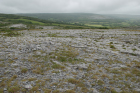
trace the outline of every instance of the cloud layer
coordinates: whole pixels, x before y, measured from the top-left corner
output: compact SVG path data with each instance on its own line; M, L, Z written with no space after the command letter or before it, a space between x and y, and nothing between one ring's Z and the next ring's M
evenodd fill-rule
M0 0L0 13L91 13L108 14L131 14L140 15L140 0Z

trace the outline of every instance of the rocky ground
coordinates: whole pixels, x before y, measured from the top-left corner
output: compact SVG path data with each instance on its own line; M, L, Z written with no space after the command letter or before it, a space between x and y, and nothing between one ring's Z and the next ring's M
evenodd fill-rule
M140 93L140 31L126 31L118 29L101 30L97 29L92 30L88 29L79 30L47 29L41 30L29 30L19 31L18 34L20 36L9 36L5 33L1 33L0 38L0 93L3 93L3 90L6 93L120 93Z

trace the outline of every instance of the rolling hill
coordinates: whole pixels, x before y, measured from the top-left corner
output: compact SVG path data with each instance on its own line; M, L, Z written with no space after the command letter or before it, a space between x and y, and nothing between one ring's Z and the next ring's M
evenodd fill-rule
M31 17L37 18L45 20L47 20L55 22L71 24L88 26L93 27L100 27L117 28L124 28L133 27L131 28L137 27L135 28L140 27L140 16L138 15L126 15L112 14L108 15L110 14L102 15L104 14L100 14L84 13L31 13L27 14L17 14L19 15Z

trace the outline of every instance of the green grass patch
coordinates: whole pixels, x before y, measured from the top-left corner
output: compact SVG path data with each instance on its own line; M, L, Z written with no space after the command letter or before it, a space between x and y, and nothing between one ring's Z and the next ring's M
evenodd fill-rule
M16 31L11 31L7 32L3 34L4 36L13 37L21 36L22 34Z
M93 24L84 24L87 26L99 27L103 27L105 26Z
M29 22L36 25L45 25L47 24L37 21L36 21L25 19L11 19L13 20L26 22Z

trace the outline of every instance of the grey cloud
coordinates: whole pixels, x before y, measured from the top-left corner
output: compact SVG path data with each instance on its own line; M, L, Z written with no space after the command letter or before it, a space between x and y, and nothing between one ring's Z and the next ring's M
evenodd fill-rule
M77 12L94 13L113 14L139 14L140 16L140 0L0 0L0 13L69 13Z

